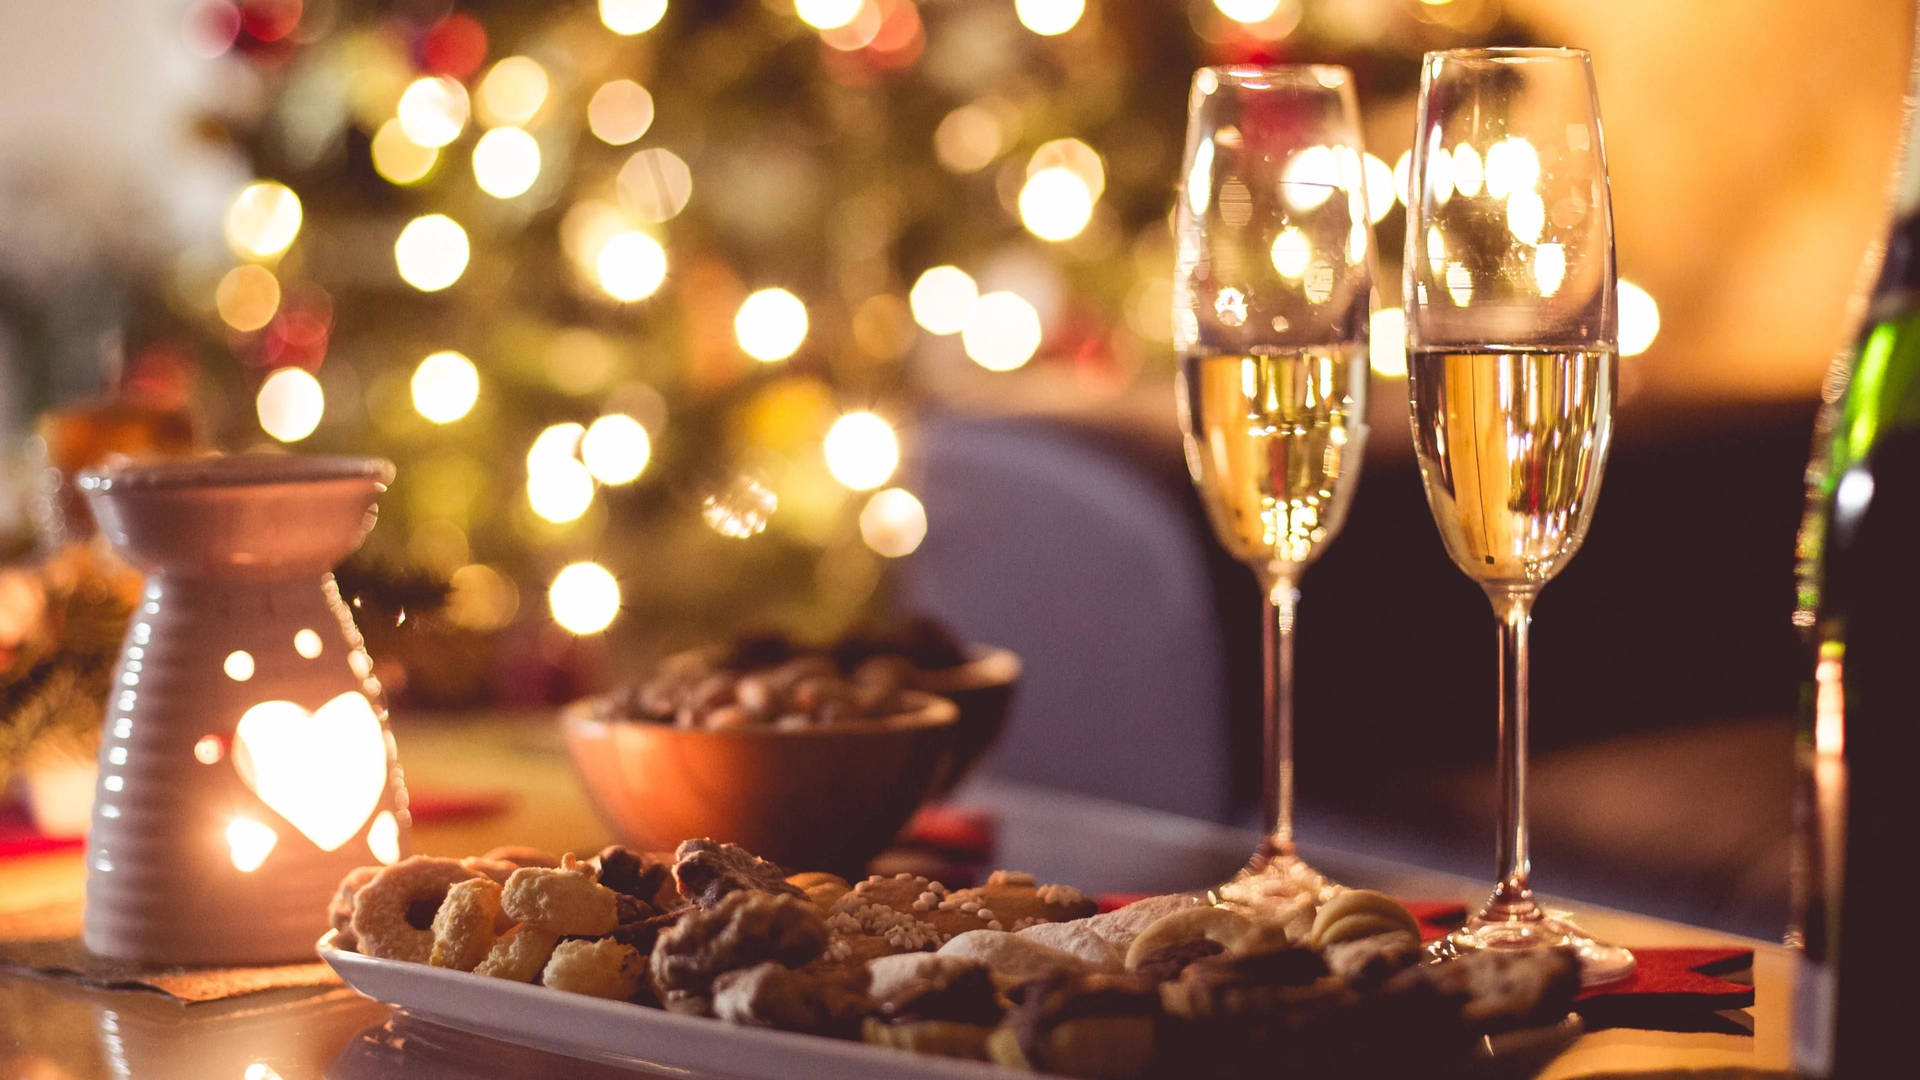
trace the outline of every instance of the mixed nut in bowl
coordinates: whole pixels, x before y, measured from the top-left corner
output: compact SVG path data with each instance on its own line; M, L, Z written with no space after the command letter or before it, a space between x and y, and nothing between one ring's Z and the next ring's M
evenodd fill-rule
M877 660L897 665L906 687L950 699L959 710L952 762L935 784L935 796L951 789L985 754L1005 727L1023 665L1019 656L1006 647L963 643L949 628L931 619L916 618L890 629L854 632L824 650L816 650L782 635L770 634L745 638L731 648L715 653L716 662L727 669L744 670L777 664L811 652L825 652L843 674L855 674Z
M870 662L843 677L831 657L812 653L745 670L726 668L709 652L671 656L645 681L571 706L562 713L562 727L571 757L591 797L625 844L641 850L668 850L687 835L744 845L784 864L856 871L892 841L949 766L958 711L949 700L905 687L898 663Z

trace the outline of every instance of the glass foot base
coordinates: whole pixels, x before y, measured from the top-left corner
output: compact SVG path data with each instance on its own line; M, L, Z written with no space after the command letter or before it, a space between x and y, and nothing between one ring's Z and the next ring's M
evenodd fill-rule
M1267 855L1261 854L1232 879L1212 890L1216 902L1258 909L1286 907L1306 899L1317 904L1327 899L1338 886L1297 855Z
M1560 947L1572 948L1580 959L1582 987L1593 987L1616 981L1634 972L1636 961L1628 949L1595 940L1566 919L1544 915L1528 919L1496 919L1480 915L1472 918L1463 926L1428 946L1429 954L1437 960L1452 959L1468 952L1486 949L1509 950Z

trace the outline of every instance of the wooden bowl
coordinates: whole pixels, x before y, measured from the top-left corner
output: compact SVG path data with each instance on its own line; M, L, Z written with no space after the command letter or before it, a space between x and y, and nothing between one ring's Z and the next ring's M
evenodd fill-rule
M645 721L597 718L591 701L565 708L560 719L569 753L587 791L623 844L643 850L670 850L687 838L706 837L736 844L794 870L827 870L857 876L870 858L886 848L926 798L934 781L948 770L959 711L951 701L921 692L905 691L910 711L884 720L786 731L769 728L710 731Z
M955 787L978 762L1001 734L1008 718L1022 666L1019 656L1010 650L996 646L973 646L968 650L973 658L958 666L945 669L915 669L910 683L914 688L952 700L960 713L954 736L954 750L949 767L935 781L933 795L943 794Z

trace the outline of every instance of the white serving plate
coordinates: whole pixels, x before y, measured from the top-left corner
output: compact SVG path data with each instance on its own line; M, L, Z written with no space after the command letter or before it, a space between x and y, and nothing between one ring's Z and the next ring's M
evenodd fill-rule
M700 1080L789 1080L794 1077L832 1077L838 1080L1034 1080L1034 1073L848 1041L727 1023L421 964L379 959L334 947L331 930L318 941L317 952L353 990L414 1017L473 1034L578 1059ZM1531 1077L1582 1033L1579 1019L1571 1015L1560 1024L1516 1032L1483 1041L1476 1077Z

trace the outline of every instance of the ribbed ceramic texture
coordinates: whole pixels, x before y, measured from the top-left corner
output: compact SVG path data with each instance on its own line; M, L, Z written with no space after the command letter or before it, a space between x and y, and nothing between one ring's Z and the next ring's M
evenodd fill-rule
M312 957L314 938L327 927L326 904L346 871L377 861L368 844L368 829L384 811L395 815L398 851L407 852L406 800L370 659L329 574L300 559L268 575L257 558L225 580L222 550L191 551L186 572L170 571L154 551L189 552L197 535L217 548L243 537L249 551L271 550L259 529L299 528L301 522L247 508L250 493L330 522L306 533L332 531L335 562L360 543L380 484L368 477L357 491L343 490L340 480L321 483L311 500L291 499L284 485L224 488L213 497L191 486L90 493L105 534L150 572L109 695L89 844L84 941L97 954L172 965L282 962ZM315 711L342 694L364 694L379 724L384 750L384 788L351 837L328 853L263 802L236 771L232 750L236 725L251 706L274 699ZM242 870L231 855L227 827L238 816L271 827L278 839L257 868ZM331 737L326 718L306 718L286 726L294 746L322 746ZM145 542L157 530L167 534L157 545ZM238 651L251 663L228 661Z

